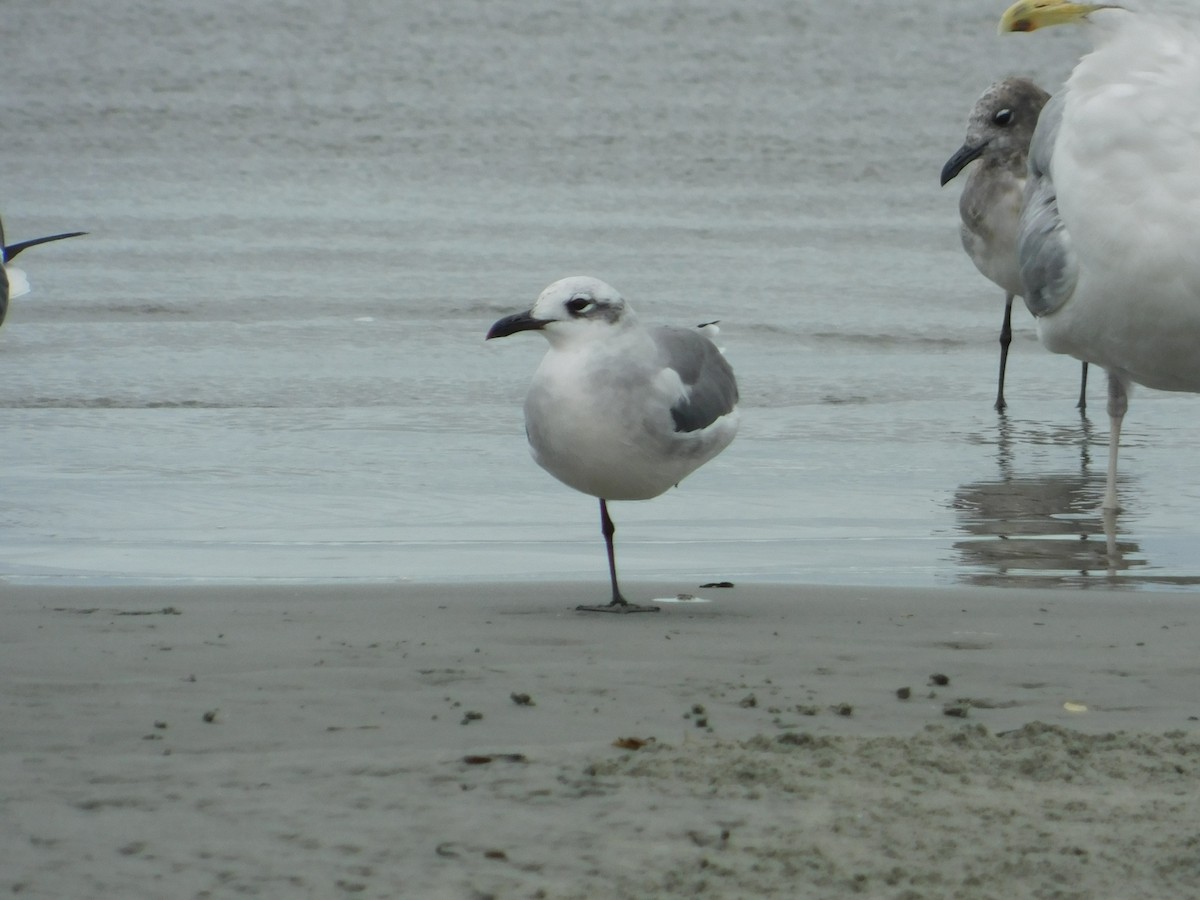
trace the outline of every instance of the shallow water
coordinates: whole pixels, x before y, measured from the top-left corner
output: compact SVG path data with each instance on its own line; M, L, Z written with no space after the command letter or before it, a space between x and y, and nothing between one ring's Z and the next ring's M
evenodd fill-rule
M1042 351L1022 310L1010 363L1007 418L992 411L1002 294L978 275L957 244L957 184L938 188L940 166L961 141L969 106L990 80L1020 72L1056 88L1084 43L1070 30L1000 38L994 28L1003 3L953 13L942 4L699 2L684 6L453 0L438 4L292 2L259 6L204 0L179 8L137 0L91 3L24 4L5 13L4 216L9 240L83 227L91 235L23 254L35 293L14 303L0 336L0 415L8 450L0 478L0 577L10 581L472 580L605 577L595 501L560 486L527 457L519 402L544 345L535 335L483 344L486 327L565 274L592 273L617 285L646 320L687 323L716 319L743 389L743 428L735 444L678 489L650 503L614 504L624 576L691 585L712 580L927 585L962 583L1170 587L1197 582L1196 399L1139 391L1125 425L1116 558L1107 553L1100 513L1107 431L1102 374L1094 371L1088 418L1074 410L1079 365Z

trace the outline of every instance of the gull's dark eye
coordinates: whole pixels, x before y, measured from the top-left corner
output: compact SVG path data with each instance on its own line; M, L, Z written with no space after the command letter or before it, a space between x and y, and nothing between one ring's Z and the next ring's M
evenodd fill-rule
M566 303L567 310L573 315L579 316L592 307L593 303L590 299L583 297L574 297Z
M995 113L993 117L994 123L1001 126L1007 126L1012 122L1013 114L1011 110L1007 108L1003 108Z

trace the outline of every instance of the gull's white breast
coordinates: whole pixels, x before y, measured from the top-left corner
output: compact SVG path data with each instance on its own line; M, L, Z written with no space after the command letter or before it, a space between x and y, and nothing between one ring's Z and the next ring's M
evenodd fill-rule
M608 500L646 500L666 491L726 447L736 433L737 411L696 432L677 432L670 407L687 393L677 373L659 363L652 336L638 328L613 336L610 340L576 342L562 348L551 347L536 370L525 404L526 429L534 459L555 477L579 491Z
M963 224L961 230L963 246L980 273L1007 292L1019 296L1023 293L1020 276L1016 245L1025 182L1025 178L1013 176L996 168L985 168L981 165L969 175L971 179L988 177L1000 179L1005 188L991 195L996 202L988 203L980 209L962 209ZM971 195L969 182L960 202L964 204Z
M1200 391L1200 53L1200 44L1139 23L1129 23L1078 65L1068 84L1068 95L1051 168L1061 216L1079 259L1079 280L1073 297L1058 312L1039 320L1040 335L1049 349L1069 353L1127 374L1137 382L1157 389Z

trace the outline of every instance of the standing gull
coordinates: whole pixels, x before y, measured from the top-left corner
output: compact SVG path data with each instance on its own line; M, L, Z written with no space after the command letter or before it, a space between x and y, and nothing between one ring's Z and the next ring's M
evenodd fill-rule
M1041 110L1050 96L1029 79L1014 77L992 84L979 98L970 114L964 145L945 163L940 176L943 187L973 161L979 161L968 176L959 203L962 245L980 272L1005 291L1005 308L1000 337L1001 348L998 389L994 408L1002 413L1006 408L1004 391L1007 357L1012 337L1011 318L1014 297L1023 295L1016 249L1018 222L1025 191L1029 145ZM1086 409L1087 362L1083 363L1078 409Z
M640 500L656 497L722 451L734 438L738 422L738 392L733 372L719 350L700 330L670 327L644 328L620 294L609 285L592 277L576 276L557 281L544 290L530 310L498 320L487 333L487 340L533 329L541 332L551 345L534 375L524 406L527 437L536 462L565 484L599 499L602 530L606 544L612 595L609 605L577 607L582 610L616 612L656 611L658 607L629 604L618 587L613 540L615 529L606 504L611 500Z
M2 223L0 223L0 250L2 254L0 269L0 325L2 325L7 313L9 301L29 292L30 287L23 271L8 264L24 249L40 244L55 241L85 234L85 232L71 232L32 239L6 246Z
M1039 336L1048 349L1101 365L1107 372L1110 433L1105 510L1117 511L1116 478L1120 432L1132 383L1162 390L1200 392L1200 257L1196 243L1200 230L1200 27L1194 7L1175 14L1051 0L1023 0L1004 12L999 30L1020 32L1068 22L1085 23L1095 49L1079 61L1061 93L1044 109L1030 150L1030 178L1018 245L1025 301L1038 320Z

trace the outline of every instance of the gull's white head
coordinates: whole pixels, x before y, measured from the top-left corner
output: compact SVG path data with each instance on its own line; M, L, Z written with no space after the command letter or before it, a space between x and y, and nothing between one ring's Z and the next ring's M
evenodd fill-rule
M507 336L521 331L538 330L554 345L570 341L600 337L615 328L631 324L634 320L634 313L617 290L601 280L588 276L572 276L557 281L545 288L529 310L502 319L493 324L487 335L487 339Z

